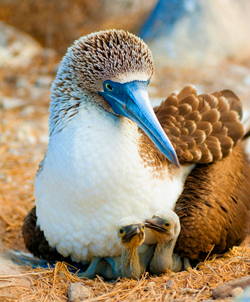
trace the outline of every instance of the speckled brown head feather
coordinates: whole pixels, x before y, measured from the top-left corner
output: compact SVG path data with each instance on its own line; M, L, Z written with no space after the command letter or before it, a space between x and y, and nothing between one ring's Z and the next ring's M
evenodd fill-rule
M199 163L209 163L223 158L231 153L234 146L244 135L244 129L240 121L242 113L241 103L235 94L229 90L226 90L212 94L204 94L198 95L194 86L189 85L183 88L179 94L172 94L159 106L154 109L157 116L163 128L174 146L180 162L182 164L190 162Z
M108 79L114 80L119 78L120 82L122 81L121 77L129 73L144 73L148 79L151 77L154 71L154 64L152 55L146 44L141 39L130 33L120 30L107 30L91 34L83 37L76 41L68 50L62 62L62 66L66 66L61 71L62 78L65 68L66 73L71 75L75 85L94 92L102 91L102 82Z
M95 102L106 110L113 112L110 106L97 92L103 91L103 82L108 79L121 83L140 79L146 81L151 78L154 71L154 64L151 52L147 46L141 39L130 33L120 30L108 30L98 32L82 37L78 40L69 48L62 61L55 80L52 85L51 91L50 120L50 136L54 133L61 130L78 112L78 108L82 100Z

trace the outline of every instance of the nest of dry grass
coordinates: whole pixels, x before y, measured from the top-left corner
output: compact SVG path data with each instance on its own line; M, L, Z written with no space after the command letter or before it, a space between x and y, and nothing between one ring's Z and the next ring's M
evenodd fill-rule
M250 263L249 259L250 251L250 246L244 246L242 247L235 247L229 252L219 259L212 259L201 264L196 268L178 273L168 272L160 277L146 275L138 281L125 279L109 283L105 282L99 277L94 280L81 279L69 271L65 263L58 262L54 268L40 269L23 268L23 273L14 277L27 277L32 282L30 288L21 288L17 284L16 301L68 301L68 288L71 283L78 282L83 282L86 288L89 289L90 297L84 301L92 302L97 301L110 301L114 302L123 301L176 301L202 301L212 299L212 290L222 283L250 274ZM6 281L14 276L0 276L0 281ZM225 301L220 299L216 301ZM11 287L15 287L14 283Z

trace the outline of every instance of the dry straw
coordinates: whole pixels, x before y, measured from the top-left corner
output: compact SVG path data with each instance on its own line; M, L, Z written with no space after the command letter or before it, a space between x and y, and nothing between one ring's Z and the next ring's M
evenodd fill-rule
M28 289L18 288L17 292L16 301L67 301L67 294L69 285L73 282L83 282L86 287L90 290L92 296L83 301L93 302L96 301L110 301L114 302L123 301L176 301L202 301L208 299L212 299L211 292L214 288L223 283L246 275L250 273L250 261L249 263L250 249L249 245L240 247L235 247L229 252L220 258L208 260L201 264L196 268L178 273L174 273L169 271L165 274L158 277L146 275L138 281L125 279L114 282L104 282L99 276L94 280L81 279L69 272L67 265L60 262L56 264L55 268L40 269L23 268L23 275L19 277L27 276L32 281L32 286ZM5 281L14 276L0 276L0 282Z

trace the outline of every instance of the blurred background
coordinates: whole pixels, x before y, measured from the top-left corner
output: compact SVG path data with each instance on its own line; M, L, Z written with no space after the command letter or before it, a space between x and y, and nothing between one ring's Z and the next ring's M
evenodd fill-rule
M233 88L236 81L239 85L243 74L243 84L247 83L247 91L250 80L248 71L250 52L250 0L146 0L42 0L38 1L28 0L0 0L0 67L3 73L3 81L0 87L3 96L15 96L26 100L30 98L24 93L37 75L46 75L37 79L35 88L31 90L31 99L41 101L39 93L46 93L36 88L48 88L57 70L59 62L69 46L81 36L98 30L113 28L127 30L143 38L153 52L158 76L156 89L151 89L152 96L160 95L164 96L173 89L179 89L186 83L193 83L199 86L210 82L212 89ZM23 74L29 74L29 79L17 77L21 67ZM239 86L239 93L244 92L244 87ZM11 91L3 92L11 87Z
M7 246L24 249L20 230L23 219L34 203L33 192L34 177L39 163L45 154L48 141L48 114L50 87L62 58L68 47L81 36L99 30L112 28L128 30L144 39L153 52L156 65L156 72L149 87L149 92L153 105L163 99L174 90L180 89L185 85L191 83L198 87L198 91L211 93L217 90L231 89L241 98L246 109L250 106L250 0L244 0L86 0L0 0L0 184L0 237Z

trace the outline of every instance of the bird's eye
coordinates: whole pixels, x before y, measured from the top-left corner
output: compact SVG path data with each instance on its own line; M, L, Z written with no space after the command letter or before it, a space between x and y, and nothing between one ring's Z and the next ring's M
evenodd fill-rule
M125 232L124 229L120 229L119 232L121 234L123 234Z
M145 228L145 226L143 224L141 228L142 228L143 231Z
M167 227L171 226L170 225L170 223L165 223L164 225Z
M107 84L106 82L105 87L108 91L112 92L114 89L108 82Z

